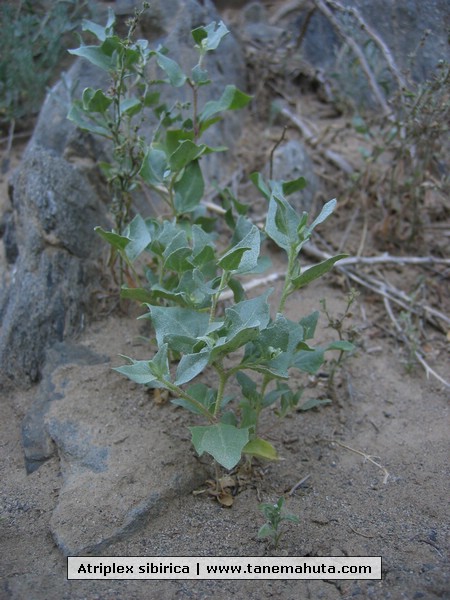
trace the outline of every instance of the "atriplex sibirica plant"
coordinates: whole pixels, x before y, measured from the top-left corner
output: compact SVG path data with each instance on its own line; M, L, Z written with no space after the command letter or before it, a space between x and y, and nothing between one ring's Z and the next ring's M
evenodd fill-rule
M210 82L203 63L207 53L217 49L227 30L223 23L196 28L192 33L199 60L188 76L163 48L151 51L146 40L130 41L135 21L131 22L129 35L124 41L114 34L114 18L111 14L105 28L86 21L84 28L96 36L100 43L95 46L82 46L72 52L86 58L110 73L113 83L108 92L91 89L84 90L82 100L74 105L69 117L84 129L112 140L115 163L107 168L112 184L125 194L124 204L116 220L116 229L110 233L97 227L98 233L109 242L126 267L128 286L122 286L121 296L143 302L154 330L156 352L150 360L133 360L116 370L139 384L169 390L175 404L197 415L204 423L190 428L194 447L198 454L208 453L226 469L233 469L244 455L276 460L278 451L259 433L259 418L263 410L275 405L280 417L298 406L302 391L289 386L291 371L315 372L323 362L326 350L350 350L352 345L340 340L322 348L312 348L308 342L314 338L319 312L291 322L283 313L286 299L311 281L325 274L343 255L336 256L302 272L298 256L315 228L333 212L336 202L330 200L310 225L307 213L297 214L285 197L305 186L305 180L265 182L259 173L251 178L268 203L267 218L262 231L246 217L247 207L232 197L224 220L231 232L229 246L222 250L203 206L204 184L200 164L201 156L224 148L211 148L199 141L204 131L220 119L223 111L244 107L250 98L232 86L227 86L221 97L198 107L198 88ZM288 255L284 285L278 305L269 305L270 289L249 300L240 278L260 271L266 262L260 255L262 241L269 238ZM130 193L139 180L161 195L171 211L171 218L143 218L137 215L127 223L131 207ZM186 85L191 89L192 103L168 108L154 89L167 84L178 87ZM159 118L151 141L145 141L137 132L149 106ZM145 67L153 57L163 74L163 79L147 80ZM215 372L217 384L211 387L195 379L207 369ZM238 399L227 393L229 385L236 380L241 390ZM228 291L234 302L221 311L221 300ZM190 117L183 114L189 107Z
M298 517L292 514L285 513L283 510L284 502L285 501L284 497L280 497L277 502L273 504L269 503L263 503L258 506L266 520L266 521L258 531L258 538L262 539L266 538L273 547L277 550L281 537L284 532L282 525L286 522L290 522L298 524L300 521Z

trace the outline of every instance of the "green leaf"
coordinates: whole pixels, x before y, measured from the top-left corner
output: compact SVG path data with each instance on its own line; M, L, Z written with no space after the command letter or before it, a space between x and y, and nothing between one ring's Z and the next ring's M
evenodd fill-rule
M252 97L237 89L234 85L227 85L220 99L216 101L210 101L206 103L203 110L199 116L200 123L204 123L210 119L215 115L226 110L234 110L244 108L250 101Z
M217 331L219 338L216 340L211 353L211 359L214 360L219 356L223 356L235 351L257 337L260 330L264 329L268 324L270 320L270 308L266 298L273 291L270 289L264 294L253 299L242 301L231 307L225 309L225 320L222 328Z
M164 269L178 272L182 272L187 270L192 269L192 265L187 259L191 256L192 252L187 240L187 236L185 231L181 229L170 242L163 252L164 264Z
M125 114L129 116L133 116L140 112L142 108L142 103L136 98L127 98L121 102L120 107L120 113L121 115Z
M204 135L202 134L213 125L218 122L221 121L221 117L217 116L210 119L205 120L200 123L199 132L200 135ZM226 150L225 146L223 150Z
M180 171L183 168L193 161L199 158L204 154L214 150L204 144L196 145L192 140L182 140L179 144L176 150L171 155L169 159L169 163L172 170L176 172Z
M164 379L166 380L170 380L170 375L168 357L168 344L162 344L153 358L149 363L149 367L158 380Z
M164 148L169 156L173 154L179 147L181 143L188 140L194 143L194 132L190 130L186 130L185 128L177 129L166 129L165 142Z
M97 123L90 118L89 114L82 108L82 103L75 100L69 111L67 118L82 130L111 139L111 133L107 126L106 120L104 121L104 125Z
M255 172L250 175L250 179L252 182L267 200L269 201L271 196L271 192L269 188L264 181L261 174L257 172Z
M204 193L204 180L198 159L189 163L184 170L182 177L174 184L175 198L175 207L178 215L192 211L199 205Z
M178 63L164 54L159 51L155 51L157 63L160 68L168 75L170 84L175 87L181 87L186 81L186 77Z
M134 262L136 259L145 249L151 243L151 237L145 221L140 215L136 215L126 229L125 236L130 240L125 249L125 253L131 262Z
M312 281L322 276L331 270L334 264L338 261L348 256L347 254L339 254L339 255L332 257L321 262L309 268L299 275L291 280L292 289L295 290L299 289L310 283Z
M199 86L208 84L210 81L208 78L208 72L200 67L201 66L197 64L191 71L192 75L192 80L195 85Z
M187 394L196 400L206 408L210 413L215 401L217 393L202 383L196 383L186 390ZM171 401L172 404L185 408L195 414L203 415L201 410L186 399L182 398L176 398Z
M305 177L300 177L294 180L286 181L282 181L282 191L285 196L287 196L291 194L301 190L305 188L307 184Z
M191 33L196 44L204 51L211 51L217 49L223 37L230 32L221 20L217 27L215 21L206 26L194 29Z
M68 50L69 53L84 58L96 66L106 71L110 71L113 67L114 63L110 54L106 53L102 46L90 46L84 45L76 49L72 49Z
M122 236L114 232L109 232L103 229L99 225L93 229L97 233L104 239L114 248L120 252L122 252L130 242L130 240L128 237Z
M192 338L198 338L206 335L209 323L209 315L205 313L200 313L196 310L179 307L168 307L150 306L150 315L155 331L158 345L164 344L164 336L175 333Z
M147 384L153 381L163 379L169 380L170 378L168 359L168 349L167 344L163 344L155 355L151 361L136 361L127 357L131 362L131 364L112 369L126 376L133 381L140 384Z
M267 299L273 290L271 288L261 295L251 299L240 302L231 307L225 309L225 326L228 331L228 336L232 336L237 332L250 327L255 327L261 330L266 328L270 320L270 308Z
M151 382L156 380L156 377L149 367L149 361L133 361L132 364L119 367L112 369L126 376L133 381L139 384L147 384Z
M342 351L351 352L355 350L355 345L348 341L344 340L338 340L333 342L332 342L324 349L327 350L338 350Z
M223 255L218 262L219 266L226 271L236 274L241 274L253 271L257 265L260 248L260 233L258 228L253 224L250 229L243 239L234 246ZM244 218L242 216L240 220Z
M297 231L300 220L298 215L286 200L279 190L275 190L270 197L268 213L267 214L265 229L266 234L280 247L284 250L289 253L292 247L297 247L299 243L299 236Z
M316 373L324 362L324 350L320 348L316 348L315 350L309 351L302 350L298 353L294 363L295 367L302 371L312 374Z
M165 152L153 146L150 146L144 158L139 174L144 180L151 185L158 185L163 183L165 172L169 169Z
M278 454L276 450L273 445L266 441L260 438L254 438L249 441L245 446L242 451L245 454L268 460L278 460Z
M299 323L303 328L304 332L304 336L303 338L305 341L314 338L315 332L320 314L319 311L314 311L314 312L300 320Z
M200 457L205 452L209 453L217 462L227 469L231 469L237 465L241 458L243 449L248 442L249 434L247 429L239 429L232 425L221 423L208 426L199 426L191 427L192 441L195 449Z
M324 221L331 215L335 208L337 203L335 198L326 203L323 207L319 215L308 228L309 233L310 231L311 233L316 226Z
M187 383L193 379L203 371L208 364L211 353L210 348L206 348L195 354L185 354L181 359L177 368L175 385L181 385Z
M178 287L176 288L175 292L181 295L185 304L198 309L205 308L210 306L211 296L216 292L206 281L201 271L197 268L185 271L181 276Z
M253 399L258 396L257 391L257 386L255 382L247 375L243 372L239 371L236 375L236 379L241 388L242 392L245 397L249 399Z
M84 18L82 24L82 30L93 34L99 41L103 42L108 36L112 34L113 29L115 22L115 15L112 9L109 6L108 11L108 18L106 26L104 27Z
M120 291L120 297L124 299L128 299L133 300L137 302L144 303L150 303L152 300L152 292L144 288L131 288L123 286Z
M275 538L276 536L276 532L273 527L268 523L264 523L260 528L257 535L258 539L271 538Z
M238 279L231 278L228 282L228 286L232 292L235 303L241 302L246 299L246 294L243 286Z
M90 112L104 113L108 109L112 102L112 99L106 96L101 89L95 90L91 88L85 88L82 95L82 102L84 110Z

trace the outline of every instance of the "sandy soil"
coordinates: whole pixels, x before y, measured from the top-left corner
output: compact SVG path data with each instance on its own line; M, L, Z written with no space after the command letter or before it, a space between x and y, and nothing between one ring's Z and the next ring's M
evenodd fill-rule
M205 494L196 496L188 492L170 501L165 511L125 539L111 544L102 554L110 556L239 556L280 555L307 556L383 556L383 581L350 581L214 581L180 582L94 581L90 582L66 581L66 561L50 535L50 523L61 486L61 464L55 457L31 475L25 473L21 440L21 422L37 390L2 396L1 446L0 541L2 549L0 597L13 599L208 598L312 598L445 598L449 588L448 539L448 398L440 385L426 377L416 364L410 373L405 372L404 352L394 339L383 332L389 324L380 322L378 306L370 295L362 293L351 324L360 330L358 349L338 377L332 404L319 410L293 414L279 424L272 413L264 423L283 460L277 464L262 465L243 485L230 510L222 507ZM111 406L111 387L141 423L157 421L177 447L192 455L187 432L188 417L170 404L158 405L117 374L112 374L108 363L87 368L78 366L69 373L75 401L87 396L107 412ZM119 351L139 357L147 355L136 340L140 331L133 316L113 315L91 323L77 343L111 357L111 364L120 364ZM288 511L300 517L300 524L288 526L277 553L256 537L263 520L257 504L261 501L275 501L284 493ZM344 310L345 292L332 275L323 283L313 284L299 296L290 298L287 310L292 319L318 308L318 300L325 297L332 315ZM305 398L328 396L325 378L305 379ZM333 339L333 331L321 327L318 342ZM446 360L443 350L434 357L442 372ZM290 493L295 484L307 477L304 483ZM276 268L281 258L273 255ZM141 461L152 460L144 453Z

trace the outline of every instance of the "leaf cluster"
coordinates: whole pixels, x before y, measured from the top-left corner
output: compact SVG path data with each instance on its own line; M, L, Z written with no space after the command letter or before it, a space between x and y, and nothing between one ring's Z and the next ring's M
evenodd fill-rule
M204 181L199 160L207 154L224 151L224 147L212 147L200 142L201 135L221 119L224 111L244 108L251 98L232 85L228 85L218 99L207 102L200 108L198 94L200 88L210 83L204 64L206 55L216 49L228 31L222 22L193 30L192 36L199 60L187 74L162 45L152 48L147 39L134 40L132 34L145 7L130 21L128 34L124 39L115 33L115 16L111 9L105 27L87 20L83 22L83 30L98 40L96 44L87 45L80 39L81 45L70 52L91 62L109 75L111 83L107 90L87 88L83 91L82 98L74 102L68 116L81 129L110 140L113 146L113 162L102 164L103 170L115 193L114 211L116 218L116 227L119 231L129 221L131 200L130 193L139 185L145 185L158 194L165 203L174 217L194 211L204 195ZM178 89L187 88L186 96L190 96L191 102L176 101L170 106L163 95L167 86ZM142 132L142 124L151 117L156 124L150 140Z

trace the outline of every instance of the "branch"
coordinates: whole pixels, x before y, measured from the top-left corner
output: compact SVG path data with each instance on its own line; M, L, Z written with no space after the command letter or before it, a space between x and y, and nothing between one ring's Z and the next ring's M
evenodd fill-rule
M380 257L374 257L366 258L360 257L343 259L334 265L334 269L338 270L354 281L376 293L394 302L406 310L415 314L425 313L425 317L431 324L436 325L429 315L442 320L446 323L450 325L450 318L443 313L427 305L416 303L420 310L411 306L411 300L406 293L373 277L363 273L355 273L348 265L361 263L365 264L376 263L378 264L391 262L396 263L402 260L407 263L417 264L426 263L439 263L448 264L448 259L438 259L431 257L422 259L415 257L410 257L410 261L401 257L390 257L390 255L383 255ZM302 253L316 259L325 260L331 257L332 255L321 250L311 243L304 245Z
M450 383L449 383L435 371L429 366L422 356L412 345L408 337L404 332L402 328L394 314L388 298L384 297L383 301L387 312L397 331L399 335L402 340L410 349L413 353L418 362L424 367L426 374L428 380L431 373L432 377L433 376L445 386L450 388Z

